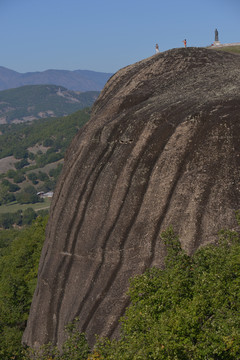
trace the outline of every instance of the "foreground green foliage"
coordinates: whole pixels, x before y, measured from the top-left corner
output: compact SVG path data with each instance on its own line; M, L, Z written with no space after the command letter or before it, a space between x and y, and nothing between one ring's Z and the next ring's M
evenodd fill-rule
M56 347L50 344L44 346L36 351L29 349L25 351L21 348L20 341L27 317L32 295L36 284L37 266L44 235L46 219L37 218L36 222L30 227L20 233L15 230L11 230L0 243L0 359L67 360L91 360L95 359L108 360L147 360L235 360L240 358L240 240L239 233L234 231L220 231L218 245L209 245L200 249L192 256L188 256L182 249L178 238L171 227L160 236L167 249L164 269L153 268L148 270L143 274L132 279L130 283L129 295L131 299L131 304L121 320L121 335L119 340L99 339L91 354L84 334L79 333L77 329L77 320L67 326L67 340L63 345L61 353Z
M85 334L81 333L77 330L78 319L75 319L73 322L66 326L65 330L67 338L62 347L61 352L56 347L51 344L44 345L39 350L28 349L23 353L25 353L24 360L49 360L53 359L58 360L83 360L88 359L88 355L90 354L90 349L86 339Z
M22 359L21 339L26 323L34 290L36 286L37 276L38 264L43 243L45 236L45 230L47 218L38 217L33 225L23 230L0 231L0 237L3 241L0 241L0 360L17 359Z
M166 266L164 270L154 268L149 270L144 274L132 279L129 294L131 298L131 304L122 320L122 334L119 341L102 340L98 342L96 349L101 355L103 359L112 359L133 360L137 359L216 360L222 359L231 360L240 359L240 244L239 235L234 232L222 232L220 237L218 246L210 245L198 250L193 257L187 256L181 248L178 239L170 228L161 236L169 250L166 260Z

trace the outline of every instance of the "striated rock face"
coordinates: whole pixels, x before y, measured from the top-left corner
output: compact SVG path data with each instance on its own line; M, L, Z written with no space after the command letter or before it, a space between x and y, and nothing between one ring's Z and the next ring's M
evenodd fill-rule
M240 207L240 56L205 49L190 48L169 50L122 69L111 78L103 90L93 109L91 120L76 136L67 152L64 168L55 192L43 251L40 263L38 284L33 300L29 320L22 340L32 347L51 341L61 344L64 338L63 327L76 317L80 317L80 330L86 332L90 343L94 344L94 334L116 336L118 331L118 321L128 303L125 293L128 287L128 278L154 265L161 266L163 262L164 248L159 234L171 224L179 234L184 248L189 254L205 243L215 241L220 227L235 227L234 211Z

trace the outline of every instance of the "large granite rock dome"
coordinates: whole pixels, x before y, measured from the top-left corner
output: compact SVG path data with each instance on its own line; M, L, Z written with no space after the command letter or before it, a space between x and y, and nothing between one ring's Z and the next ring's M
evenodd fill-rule
M200 246L215 241L220 227L235 227L234 211L240 207L240 56L213 50L193 48L182 48L158 54L120 70L109 80L95 104L90 121L76 136L67 152L63 171L54 195L46 237L39 268L39 277L23 342L35 347L50 341L61 344L64 338L64 326L76 317L80 317L80 330L86 332L90 343L94 343L94 334L116 336L118 329L118 320L128 303L125 293L128 287L128 278L150 267L162 265L165 250L159 234L171 224L179 234L184 248L190 254Z

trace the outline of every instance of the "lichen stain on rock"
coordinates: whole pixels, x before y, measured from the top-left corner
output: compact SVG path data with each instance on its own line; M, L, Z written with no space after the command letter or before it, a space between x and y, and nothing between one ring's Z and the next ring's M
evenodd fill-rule
M171 224L179 234L184 248L190 254L200 246L215 241L219 230L223 227L234 227L234 210L240 208L240 59L238 55L197 48L183 49L175 49L156 55L120 70L108 82L94 105L90 122L77 134L67 152L63 170L54 195L45 241L39 268L39 277L23 342L31 346L37 346L50 341L61 344L64 338L64 326L76 317L80 317L80 331L86 332L91 345L95 340L95 335L115 337L118 331L118 320L128 303L126 293L129 278L144 271L148 267L162 265L165 251L159 234Z

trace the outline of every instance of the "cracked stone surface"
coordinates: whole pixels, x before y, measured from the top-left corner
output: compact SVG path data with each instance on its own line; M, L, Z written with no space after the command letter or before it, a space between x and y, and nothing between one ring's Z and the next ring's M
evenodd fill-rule
M77 134L67 152L63 170L53 198L45 242L40 262L38 281L23 342L34 347L51 341L60 345L64 339L64 326L76 317L80 319L80 331L85 331L91 344L95 342L95 335L116 337L119 329L118 321L129 302L126 292L129 278L152 266L162 266L165 250L159 234L171 224L179 235L184 249L191 254L200 246L216 240L218 231L223 227L232 228L236 227L234 211L240 208L240 59L238 55L200 48L182 48L160 53L118 71L107 83L94 106L90 122Z

